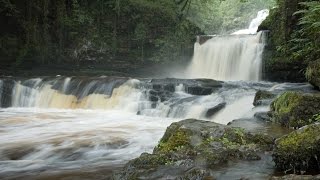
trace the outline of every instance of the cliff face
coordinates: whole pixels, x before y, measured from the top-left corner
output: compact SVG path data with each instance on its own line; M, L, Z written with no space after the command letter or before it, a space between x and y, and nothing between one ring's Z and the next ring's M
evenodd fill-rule
M259 30L265 30L269 31L268 45L266 47L264 54L265 70L264 75L265 79L273 81L305 81L303 71L306 67L306 63L303 61L293 60L290 55L290 52L283 48L288 42L292 38L292 34L298 29L299 16L293 14L300 9L299 3L304 1L302 0L277 0L278 7L271 9L269 17L260 25Z
M314 62L320 59L320 26L319 22L320 16L320 2L312 0L277 0L277 7L271 10L271 14L265 22L260 26L259 30L267 30L270 32L268 45L264 54L265 70L265 76L267 80L282 81L292 81L297 82L302 81L306 81L306 76L308 80L310 80L311 70L318 71L314 67L307 69L308 64L314 64Z

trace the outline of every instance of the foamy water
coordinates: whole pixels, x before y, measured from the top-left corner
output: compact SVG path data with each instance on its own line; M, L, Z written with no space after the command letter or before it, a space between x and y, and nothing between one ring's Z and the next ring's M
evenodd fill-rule
M8 109L1 109L0 118L0 175L11 172L31 171L42 169L73 169L93 166L97 167L102 166L122 164L133 158L138 156L143 152L151 152L154 147L163 134L165 129L175 120L166 118L162 118L139 116L121 111L74 110L39 109L17 108L10 108Z

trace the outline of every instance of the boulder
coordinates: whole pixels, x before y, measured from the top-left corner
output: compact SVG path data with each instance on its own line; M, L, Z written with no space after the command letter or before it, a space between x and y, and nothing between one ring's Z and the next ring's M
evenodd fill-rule
M246 132L240 128L235 128L211 122L192 119L189 119L171 124L166 131L159 143L154 149L152 154L144 153L139 157L127 163L123 169L113 175L113 179L200 179L209 178L214 179L210 174L211 169L217 168L221 165L233 160L242 160L251 161L260 160L259 153L271 150L273 143L273 138L263 134L254 134Z
M302 128L276 140L275 147L273 154L273 159L275 163L276 169L283 171L298 174L310 173L319 172L320 168L319 166L318 157L320 157L320 124L317 123L312 125L306 126Z
M306 94L295 92L285 92L279 97L274 101L272 102L271 107L272 120L281 124L287 127L298 128L309 124L314 122L313 116L319 112L320 104L320 94Z
M318 89L320 89L320 60L316 60L318 61L314 61L308 64L310 65L308 66L305 74L307 79L309 82L311 84L317 88Z
M276 95L271 93L272 92L260 90L256 93L253 104L255 106L263 105L267 105L272 101L270 100L276 97Z
M207 111L205 116L207 117L205 118L209 118L211 117L217 113L221 110L225 108L226 104L225 102L223 103L221 103L217 105L216 106L209 109Z

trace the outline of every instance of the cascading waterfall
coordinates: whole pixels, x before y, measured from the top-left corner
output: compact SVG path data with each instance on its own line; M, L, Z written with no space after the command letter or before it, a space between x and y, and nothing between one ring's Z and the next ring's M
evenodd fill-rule
M142 80L122 78L109 78L105 77L97 78L83 78L58 77L56 78L37 78L18 81L7 79L4 85L7 86L7 94L12 94L12 98L7 98L3 103L7 105L2 107L20 108L55 109L67 109L74 110L78 109L97 110L119 110L131 113L153 117L184 118L212 119L212 115L207 115L208 111L213 108L224 103L229 103L231 104L239 98L237 93L230 97L227 93L229 90L225 89L223 82L211 80L190 80L168 79L161 80L153 79L142 79ZM254 91L249 91L249 97L253 98ZM8 96L0 91L0 98ZM242 111L245 112L249 111L252 105ZM244 92L239 89L240 94Z
M269 10L261 10L256 18L252 21L248 29L237 31L231 35L223 36L215 36L203 44L201 46L200 42L196 42L194 48L194 57L187 71L187 75L191 78L207 78L221 80L240 80L257 81L261 79L262 63L262 55L265 44L265 33L263 32L256 33L258 27L269 14Z

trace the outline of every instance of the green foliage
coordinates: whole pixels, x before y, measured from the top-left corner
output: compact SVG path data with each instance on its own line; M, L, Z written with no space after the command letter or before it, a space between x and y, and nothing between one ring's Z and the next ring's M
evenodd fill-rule
M140 63L136 60L161 62L184 59L191 56L196 35L205 33L218 33L227 30L246 27L249 21L260 9L270 6L274 0L263 1L243 0L153 0L60 0L53 1L48 0L0 0L0 14L5 21L1 22L0 39L0 57L15 66L30 66L38 64L51 64L62 63L78 65L82 63L108 63L114 61L129 61L133 63ZM243 16L239 20L238 16Z
M290 52L292 52L292 59L303 59L306 61L312 61L318 59L320 56L320 47L319 43L320 37L320 21L319 23L320 15L320 1L312 1L310 2L304 2L300 3L302 9L293 14L301 17L298 23L299 29L293 33L289 44Z
M293 110L291 109L295 107L299 102L301 98L301 96L296 92L285 92L273 102L272 101L272 106L271 104L272 110L273 110L277 113L282 114L287 113Z
M199 27L207 34L214 34L229 33L239 29L247 28L251 20L256 17L257 12L260 10L273 7L275 4L275 0L241 0L243 1L235 0L223 0L225 1L217 0L193 0L188 14L187 15L188 19Z

